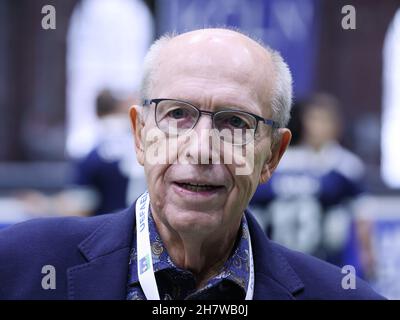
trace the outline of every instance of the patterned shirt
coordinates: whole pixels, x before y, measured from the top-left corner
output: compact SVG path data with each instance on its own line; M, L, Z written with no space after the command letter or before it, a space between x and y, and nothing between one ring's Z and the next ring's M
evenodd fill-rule
M213 299L224 300L242 300L245 298L248 285L250 271L248 226L245 216L243 216L239 233L234 247L230 256L224 264L217 275L208 280L206 284L200 289L196 289L196 282L194 274L190 271L178 268L171 259L166 249L158 232L150 209L149 220L149 225L150 241L153 263L153 267L160 297L161 300L209 300ZM135 227L133 238L132 248L130 255L128 280L127 297L128 300L145 300L146 298L142 290L138 279L137 268L137 247L136 229Z

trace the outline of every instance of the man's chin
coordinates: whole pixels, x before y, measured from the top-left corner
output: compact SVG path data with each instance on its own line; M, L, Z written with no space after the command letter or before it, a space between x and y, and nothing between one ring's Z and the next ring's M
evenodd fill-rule
M217 216L219 216L218 213L214 212L211 214L208 212L197 211L191 210L183 210L177 208L173 213L167 214L167 218L171 226L176 232L183 233L189 233L201 235L202 234L208 234L216 229L216 225L218 225Z

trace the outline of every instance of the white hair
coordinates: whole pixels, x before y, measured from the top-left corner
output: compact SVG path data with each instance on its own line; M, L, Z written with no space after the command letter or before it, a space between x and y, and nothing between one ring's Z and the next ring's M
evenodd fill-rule
M277 121L280 127L286 127L290 119L290 113L292 105L292 76L289 68L287 64L282 57L280 53L269 48L264 46L267 50L271 53L272 61L274 68L275 77L274 86L272 91L271 106L274 121Z
M161 52L166 46L175 36L174 34L166 34L154 42L150 47L144 59L143 71L143 75L141 84L140 89L140 97L142 100L150 98L150 93L152 89L157 70L160 63Z
M271 100L272 119L278 123L280 127L286 127L290 119L290 114L292 103L292 77L288 66L279 52L272 49L257 39L250 37L252 39L261 45L266 50L270 53L274 70L275 77ZM151 46L144 60L143 77L141 85L140 94L142 99L149 99L156 75L156 72L160 64L161 53L163 49L177 34L166 34L154 42ZM236 32L249 36L235 29Z

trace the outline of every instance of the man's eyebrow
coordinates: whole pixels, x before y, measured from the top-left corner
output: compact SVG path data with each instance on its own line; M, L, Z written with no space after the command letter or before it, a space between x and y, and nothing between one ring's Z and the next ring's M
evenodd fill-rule
M213 106L214 111L235 110L237 110L252 113L254 114L254 110L248 108L250 107L245 105L239 104L236 102L231 102L227 101L229 102L218 102L214 103L214 108ZM182 97L182 98L178 96L173 98L175 100L184 101L182 102L187 102L199 108L200 109L204 109L204 107L202 103L195 99L186 98Z
M252 109L250 104L246 105L243 105L235 103L229 104L230 103L226 103L222 104L218 104L215 108L215 111L230 110L234 110L246 112L254 115L258 115L261 116L259 111L253 108Z
M234 104L230 104L227 103L223 104L219 104L214 108L218 111L227 110L237 110L247 112L252 112L252 110L250 110L247 108L240 105Z

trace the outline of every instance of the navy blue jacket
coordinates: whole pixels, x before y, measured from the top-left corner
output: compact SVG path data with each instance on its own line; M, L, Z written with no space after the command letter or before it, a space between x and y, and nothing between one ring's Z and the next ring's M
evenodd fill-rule
M129 256L135 222L135 207L133 206L121 212L88 218L69 217L65 218L51 218L35 219L0 230L0 299L126 299ZM343 276L340 269L315 258L285 248L269 240L251 215L246 211L252 242L255 266L255 284L254 299L378 299L383 298L377 294L361 279L356 279L356 289L344 290L341 285ZM42 269L43 265L53 265L56 271L56 289L42 289Z

